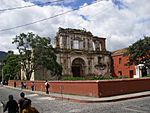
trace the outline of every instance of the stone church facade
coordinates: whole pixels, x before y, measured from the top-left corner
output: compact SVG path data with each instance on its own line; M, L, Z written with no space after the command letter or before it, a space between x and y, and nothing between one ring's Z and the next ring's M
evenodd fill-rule
M57 53L57 61L62 65L63 69L62 75L66 76L79 77L89 77L93 75L104 76L110 76L111 74L111 68L112 63L111 56L110 52L106 51L105 40L105 38L97 37L98 36L93 36L91 32L88 32L84 30L73 29L67 28L68 29L59 28L59 30L56 35L55 40L56 40L55 44Z

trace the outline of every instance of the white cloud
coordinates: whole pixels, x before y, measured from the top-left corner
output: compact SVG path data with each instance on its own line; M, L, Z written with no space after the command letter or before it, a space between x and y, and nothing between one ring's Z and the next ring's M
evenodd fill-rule
M128 7L120 10L109 0L105 0L90 6L83 8L78 11L76 11L51 19L25 27L14 29L6 31L0 31L0 50L8 51L9 49L15 50L15 45L11 44L13 38L23 32L27 33L28 32L32 32L41 36L47 36L53 38L55 37L57 30L58 32L58 27L71 28L77 28L81 29L85 28L87 31L91 31L94 35L106 38L107 44L107 50L114 50L126 47L143 37L143 35L150 35L150 13L149 15L150 8L149 3L150 5L150 0L124 0L124 3ZM0 30L9 28L20 25L25 24L46 18L59 14L66 11L71 10L67 7L52 5L54 6L46 6L42 7L36 6L28 8L15 10L7 11L0 12ZM14 1L6 0L1 0L0 5L1 9L20 6L31 5L32 3L25 2L20 0L12 0ZM72 0L69 2L73 2Z

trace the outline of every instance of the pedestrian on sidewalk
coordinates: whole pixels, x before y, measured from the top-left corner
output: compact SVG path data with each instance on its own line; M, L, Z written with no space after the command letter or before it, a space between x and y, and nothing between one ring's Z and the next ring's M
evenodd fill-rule
M31 106L31 101L32 100L28 99L26 100L25 100L23 104L23 108L22 113L39 113L39 112L36 108Z
M50 86L47 80L46 79L45 86L46 90L46 94L49 94L49 90L48 90Z
M16 87L16 81L14 81L14 87Z
M3 86L3 81L1 81L1 86Z
M25 88L26 89L27 88L26 83L25 81L23 84L24 89Z
M24 87L24 83L22 81L21 83L21 89L25 88Z
M8 113L19 113L18 109L19 111L19 109L18 105L16 101L16 100L13 99L13 95L9 95L9 100L6 104L5 108L4 109L4 113L7 109L8 111Z
M20 113L22 113L23 108L23 104L25 100L27 100L26 96L25 98L25 93L23 92L21 92L20 95L21 98L18 100L18 104L20 111L19 109Z
M32 91L34 91L34 87L35 87L34 81L32 81L31 86Z

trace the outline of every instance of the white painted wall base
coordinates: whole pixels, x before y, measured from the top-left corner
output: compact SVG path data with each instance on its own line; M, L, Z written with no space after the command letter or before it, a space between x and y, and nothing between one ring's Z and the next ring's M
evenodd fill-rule
M136 71L136 75L134 75L134 78L138 78L142 77L142 73L141 69L144 65L145 64L140 64L135 66Z

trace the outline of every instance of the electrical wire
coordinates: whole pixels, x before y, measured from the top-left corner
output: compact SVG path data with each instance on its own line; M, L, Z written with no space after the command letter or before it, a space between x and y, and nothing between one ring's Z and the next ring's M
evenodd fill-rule
M88 7L95 4L99 3L101 1L96 1L98 2L93 2L92 4L83 6L79 8L75 8L71 10L58 14L50 17L39 20L25 24L20 25L13 27L5 29L1 29L0 32L5 31L12 30L13 29L20 28L26 26L27 26L38 23L44 21L57 17L63 15L67 14L74 11L79 10L83 8Z
M42 3L39 3L35 5L31 5L23 6L15 7L3 9L0 9L0 11L12 10L21 9L33 7L39 5L49 4L58 3L63 1L65 0L57 0L55 1Z

